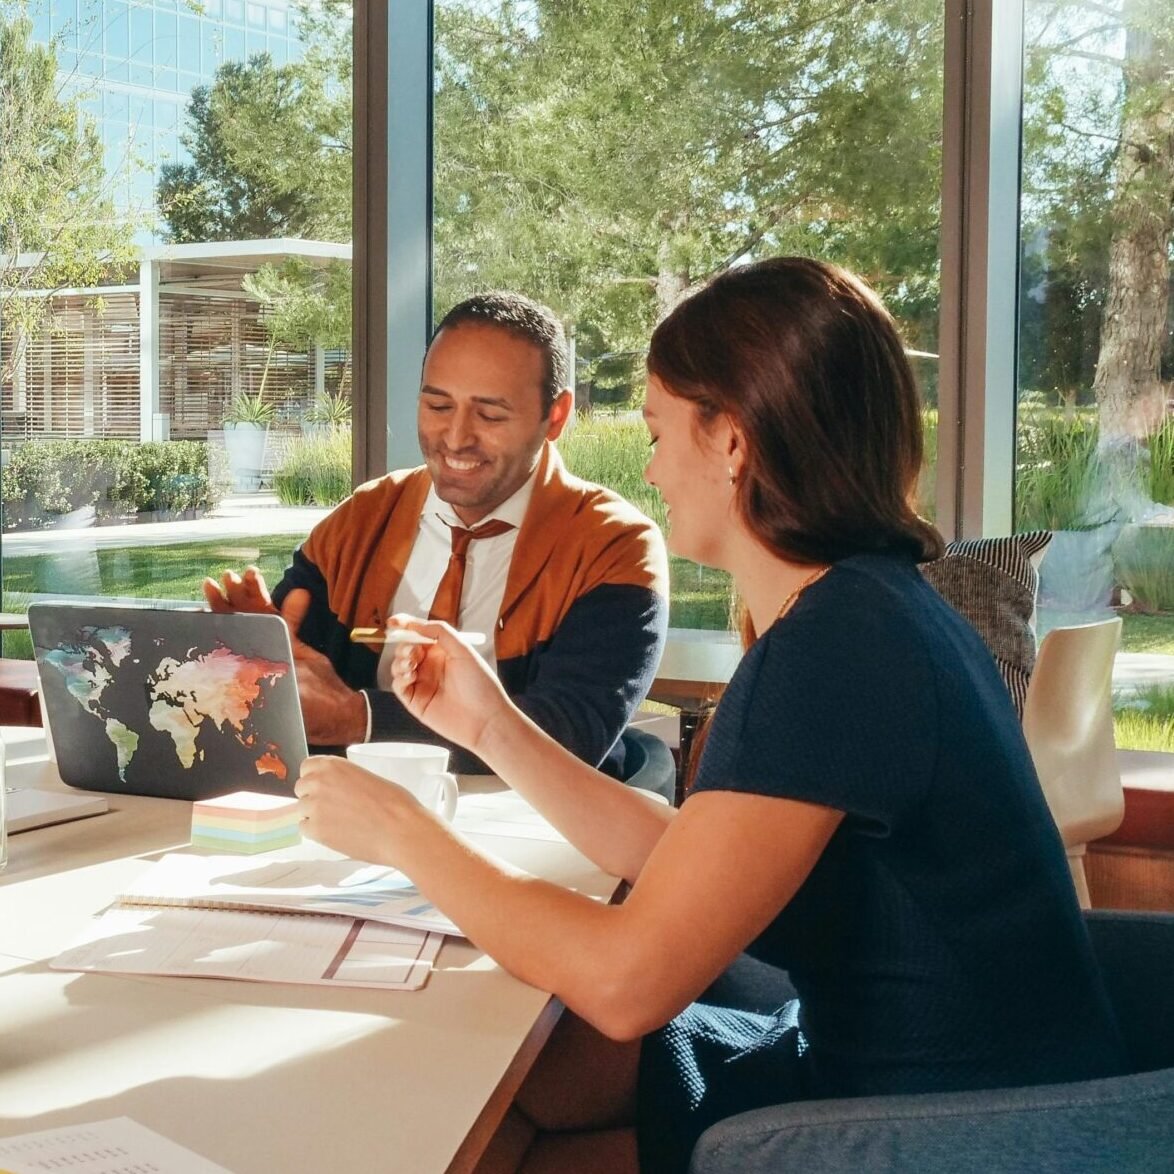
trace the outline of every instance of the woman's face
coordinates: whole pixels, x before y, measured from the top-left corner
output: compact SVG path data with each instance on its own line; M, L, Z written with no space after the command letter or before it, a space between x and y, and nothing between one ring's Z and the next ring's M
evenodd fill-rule
M724 567L723 553L736 520L732 508L731 459L728 446L729 426L721 421L708 428L699 421L697 411L689 401L671 394L659 379L649 375L643 416L649 429L653 454L644 471L645 480L658 489L669 513L668 547L672 553L706 565Z

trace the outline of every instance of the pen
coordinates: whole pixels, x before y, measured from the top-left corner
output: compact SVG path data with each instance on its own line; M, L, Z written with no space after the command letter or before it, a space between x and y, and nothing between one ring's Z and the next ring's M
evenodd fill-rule
M403 628L388 629L371 627L356 627L350 631L350 640L354 642L377 645L406 643L407 644L430 645L436 643L435 639L411 629ZM486 642L485 633L466 631L455 633L461 641L471 646L479 646Z

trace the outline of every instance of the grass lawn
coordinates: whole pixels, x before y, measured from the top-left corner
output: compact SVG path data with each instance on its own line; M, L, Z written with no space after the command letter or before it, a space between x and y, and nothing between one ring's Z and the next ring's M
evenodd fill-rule
M670 556L670 580L671 584L670 621L672 627L728 631L730 627L731 588L729 575L725 572L702 566L676 556Z
M277 582L290 562L292 551L305 534L291 535L268 535L247 539L216 540L170 545L122 547L59 555L7 556L4 561L4 611L24 611L32 595L70 594L202 602L201 582L206 575L218 576L226 568L240 569L251 563L259 567L270 585ZM4 633L4 656L11 658L32 658L30 637L21 631Z
M1152 686L1139 690L1130 698L1120 698L1115 702L1114 723L1116 744L1119 748L1162 752L1174 754L1174 686Z
M256 538L207 541L169 545L116 547L81 553L45 554L6 557L4 564L4 590L6 610L19 603L24 596L57 592L94 596L121 596L194 601L202 598L200 583L207 574L218 575L225 568L240 568L252 562L260 567L269 582L275 583L289 563L293 548L305 535L268 535Z
M1149 615L1126 613L1121 613L1123 619L1122 650L1128 652L1161 653L1174 655L1174 614Z

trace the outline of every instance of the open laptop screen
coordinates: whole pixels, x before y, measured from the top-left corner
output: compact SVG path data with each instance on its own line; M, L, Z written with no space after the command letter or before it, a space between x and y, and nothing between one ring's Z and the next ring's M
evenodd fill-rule
M307 751L287 627L278 616L220 615L205 611L51 602L31 604L28 617L40 680L44 712L62 781L79 788L195 800L244 789L290 794Z

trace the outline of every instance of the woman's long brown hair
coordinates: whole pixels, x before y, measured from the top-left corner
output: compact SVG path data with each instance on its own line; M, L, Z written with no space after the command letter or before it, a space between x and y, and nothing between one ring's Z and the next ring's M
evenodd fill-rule
M831 563L859 553L903 553L920 562L941 556L944 543L934 527L916 514L913 499L924 453L919 396L896 324L867 284L842 268L807 258L783 257L730 268L684 301L656 328L649 346L648 369L670 393L694 404L702 428L721 415L736 423L747 447L737 486L737 506L751 533L779 556L801 564ZM705 726L694 740L690 777L694 773L705 739ZM741 622L744 649L757 636L747 615Z

